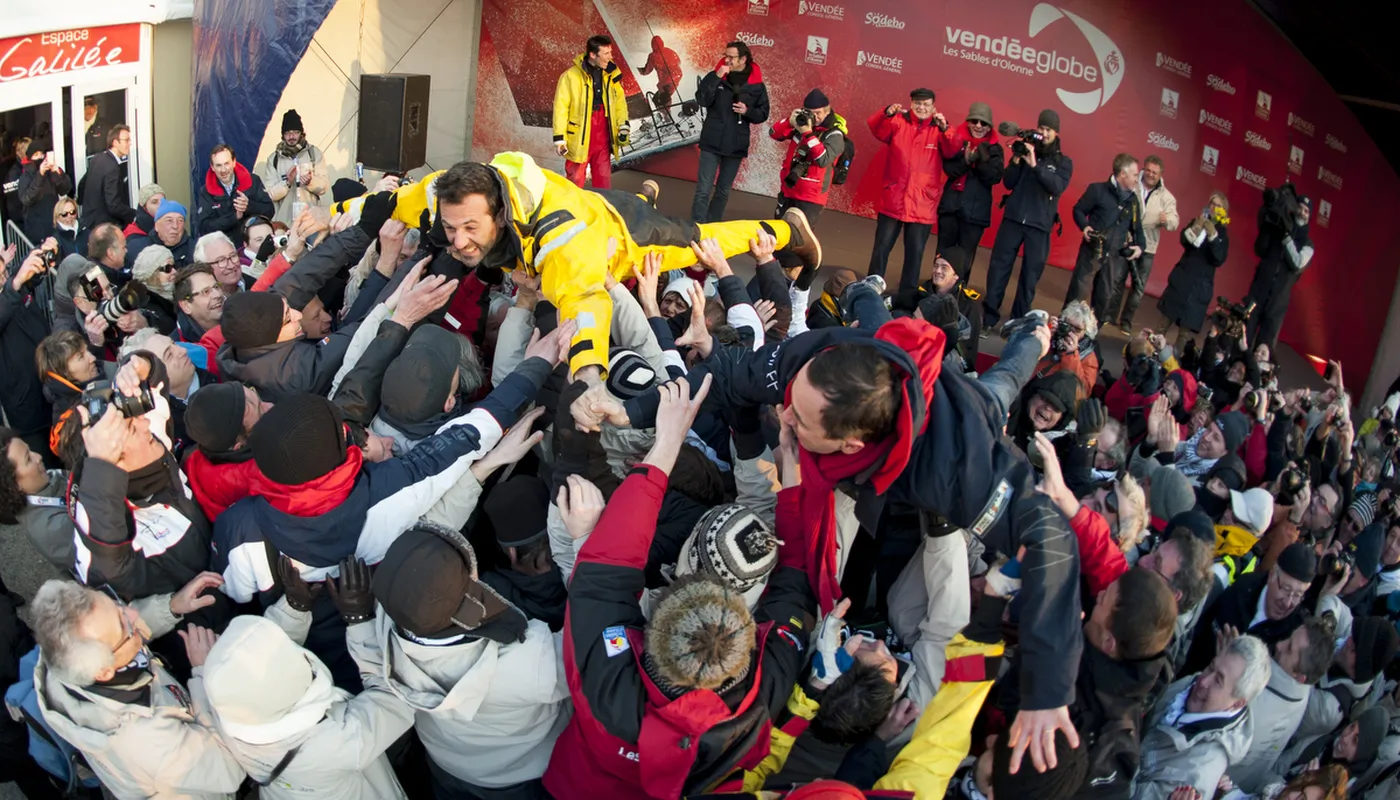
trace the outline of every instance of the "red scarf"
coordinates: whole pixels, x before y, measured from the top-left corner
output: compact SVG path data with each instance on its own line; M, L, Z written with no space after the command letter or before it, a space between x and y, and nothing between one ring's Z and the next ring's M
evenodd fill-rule
M944 150L945 154L951 151L960 155L965 145L969 143L975 148L984 141L990 144L997 144L997 136L994 128L990 130L987 136L979 138L972 136L966 120L951 131L948 135L951 140L950 147ZM952 182L948 189L959 191L963 190L970 172L966 172Z
M923 415L916 430L909 382L910 376L905 375L900 382L902 397L894 434L882 442L866 445L854 453L815 454L800 448L801 483L798 489L804 539L808 546L807 571L823 615L832 609L841 596L837 573L837 534L834 491L838 483L874 471L865 480L880 494L884 494L908 464L914 442L927 426L927 414ZM940 372L946 339L943 331L925 322L908 317L887 322L877 332L874 338L890 343L909 354L917 367L925 410L933 398L935 382ZM791 405L791 383L787 386L785 402Z
M298 517L312 517L321 515L342 503L348 497L363 464L363 452L359 447L351 446L347 448L347 459L338 467L318 479L295 486L280 485L267 479L261 488L262 494L271 506L281 512Z

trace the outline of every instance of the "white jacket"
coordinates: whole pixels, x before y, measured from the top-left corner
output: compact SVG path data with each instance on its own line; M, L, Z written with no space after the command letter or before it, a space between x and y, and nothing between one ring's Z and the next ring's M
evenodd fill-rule
M1143 227L1146 253L1155 254L1160 242L1161 231L1164 226L1167 231L1177 231L1180 221L1175 196L1167 189L1164 178L1147 198L1143 213Z
M38 703L45 720L57 735L78 749L111 795L121 800L188 800L232 798L244 779L244 772L216 735L207 707L202 707L161 664L152 658L149 703L140 705L119 702L84 688L63 683L50 673L42 654L34 672ZM189 683L196 694L201 680L197 673Z
M452 645L432 646L409 641L393 631L393 624L381 607L375 621L349 626L346 641L364 676L366 689L386 687L416 710L415 727L435 765L462 781L486 788L503 788L541 777L547 767L555 741L573 713L562 660L562 639L539 620L530 620L524 642L502 644L483 638Z
M1269 783L1277 781L1288 765L1277 764L1298 727L1308 706L1311 687L1300 683L1282 669L1276 661L1271 661L1270 681L1248 706L1254 728L1253 739L1248 752L1240 762L1231 766L1227 773L1236 786L1248 793L1258 793Z
M197 706L210 709L217 730L238 763L261 787L262 800L298 800L315 797L330 800L382 800L405 797L384 752L413 725L414 712L404 701L382 686L370 687L355 697L332 685L329 671L315 655L300 648L311 622L311 613L292 611L283 600L266 612L267 620L243 616L232 623L204 666L194 668L194 674L205 679L191 684ZM305 658L312 668L313 682L296 706L280 719L259 725L239 725L224 717L237 709L223 708L209 700L208 686L218 689L219 681L240 680L240 672L249 672L249 653L282 652ZM271 659L263 666L262 680L276 680L281 661ZM267 636L282 636L284 632L295 648L284 641L278 651L271 647ZM231 658L231 647L238 648L240 657ZM296 752L282 765L294 747Z
M270 198L277 205L273 221L282 222L290 226L293 222L293 204L297 202L319 206L321 198L330 187L329 175L322 152L315 145L308 144L295 158L281 156L275 147L264 164L262 177ZM302 185L299 180L295 192L285 178L294 166L303 174L311 170L314 176L308 185Z

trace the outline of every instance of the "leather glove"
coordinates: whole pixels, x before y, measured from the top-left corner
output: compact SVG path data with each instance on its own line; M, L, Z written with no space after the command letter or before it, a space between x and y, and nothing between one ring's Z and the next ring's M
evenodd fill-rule
M396 206L397 200L395 193L386 191L365 196L359 219L355 225L373 239L378 237L380 229L392 214Z
M340 578L338 582L329 578L326 582L330 595L343 620L348 624L355 624L371 620L375 617L375 599L372 592L370 571L363 559L351 557L342 560L340 564Z
M1107 423L1108 415L1105 405L1099 400L1095 398L1090 398L1081 403L1076 418L1077 437L1080 444L1086 444L1095 441Z
M276 581L283 591L289 605L296 611L309 612L325 585L318 583L313 585L304 580L300 574L299 570L289 557L284 554L279 557L276 570Z
M816 644L816 651L813 661L813 683L823 689L830 686L854 663L854 659L842 646L841 634L845 627L844 619L833 612L826 614L821 624Z
M256 260L266 264L272 257L276 250L276 244L274 236L270 235L265 238L256 255Z

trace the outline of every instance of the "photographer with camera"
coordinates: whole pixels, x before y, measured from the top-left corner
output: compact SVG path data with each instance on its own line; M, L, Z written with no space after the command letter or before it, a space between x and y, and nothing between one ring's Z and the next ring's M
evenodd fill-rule
M1277 350L1277 339L1287 312L1293 286L1314 255L1314 248L1308 232L1312 201L1305 195L1300 195L1295 185L1286 182L1282 187L1265 189L1264 202L1258 214L1258 234L1254 243L1255 255L1260 258L1245 303L1253 302L1258 308L1248 322L1247 330L1250 341L1268 344L1272 350Z
M919 283L923 254L942 194L943 164L941 149L946 141L947 119L936 109L934 90L919 87L911 91L908 111L897 102L872 115L867 122L875 138L889 147L882 182L883 189L877 207L877 225L868 275L884 276L890 253L902 230L904 239L904 258L900 281L900 290L911 289Z
M1070 184L1074 162L1061 153L1059 114L1051 108L1040 113L1036 130L1024 130L1006 120L997 128L1002 135L1013 139L1011 161L1005 170L1002 183L1011 192L1002 199L1005 212L994 243L988 269L987 292L983 302L983 334L989 333L1001 319L1000 308L1017 254L1024 249L1020 279L1010 318L1019 319L1031 310L1037 285L1049 254L1051 229L1058 216L1058 199Z
M1062 371L1072 372L1079 380L1082 393L1086 396L1091 395L1097 382L1100 362L1094 344L1099 328L1096 316L1087 303L1078 300L1067 305L1059 317L1051 320L1052 338L1050 351L1038 363L1035 376L1043 376Z
M814 88L805 97L802 108L793 110L788 118L772 123L770 137L778 142L787 141L788 146L784 161L779 200L774 218L781 218L788 209L797 208L805 213L810 224L815 224L826 204L833 181L838 179L836 165L844 152L848 130L846 121L832 110L830 102L821 89ZM779 259L787 269L797 264L790 255L780 252Z
M1073 217L1082 234L1082 240L1064 304L1091 297L1096 319L1109 319L1111 314L1116 317L1129 262L1141 257L1146 244L1142 223L1142 210L1138 194L1139 164L1135 156L1122 152L1113 159L1111 176L1107 181L1091 183L1073 207Z
M1179 355L1185 355L1187 342L1203 328L1214 291L1215 273L1226 261L1229 249L1228 228L1228 200L1221 191L1212 191L1205 209L1181 233L1180 238L1184 251L1169 275L1168 283L1158 302L1158 310L1167 320L1166 334L1174 324L1178 328L1175 349Z
M9 427L35 452L45 454L47 461L52 459L47 441L47 430L52 421L50 405L44 396L41 377L35 366L35 351L51 330L45 308L35 298L34 292L56 263L58 246L54 238L49 238L27 256L22 263L14 262L14 246L0 250L0 376L0 404Z
M143 283L130 281L118 290L114 290L105 273L97 264L90 264L87 269L70 277L67 288L93 353L105 361L115 361L122 341L128 335L152 324L145 313L149 295Z
M110 362L99 359L83 336L73 331L58 331L47 336L40 342L32 356L43 386L43 397L51 408L50 425L56 424L71 411L87 384L101 377L109 377L116 369ZM44 443L44 449L61 456L56 445L56 440L51 432Z

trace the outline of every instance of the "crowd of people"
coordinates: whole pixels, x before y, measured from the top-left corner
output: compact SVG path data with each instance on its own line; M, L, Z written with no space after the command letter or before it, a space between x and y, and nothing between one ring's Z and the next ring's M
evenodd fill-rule
M0 590L0 670L11 715L0 724L0 774L30 797L659 798L714 796L1337 800L1391 795L1400 766L1400 592L1399 394L1362 414L1333 363L1322 391L1280 386L1266 326L1247 308L1210 308L1210 277L1228 248L1226 201L1219 193L1180 233L1186 250L1159 305L1181 335L1141 329L1128 339L1120 375L1105 370L1101 325L1131 327L1161 231L1182 226L1159 159L1121 155L1072 209L1085 239L1069 297L1055 316L1033 308L1034 287L1070 170L1052 109L1003 153L985 102L952 127L927 88L871 113L869 129L890 150L869 272L823 266L814 222L850 163L846 124L820 88L769 133L788 144L784 187L773 220L723 220L728 184L769 107L761 73L740 41L699 84L707 115L692 219L663 216L652 180L636 194L604 187L617 135L609 40L596 36L561 80L564 176L517 152L455 165L411 183L336 181L334 205L294 111L261 179L220 144L191 213L154 184L132 189L94 165L77 202L51 176L53 228L24 259L6 250L0 292L1 520L63 574L27 601ZM1261 270L1306 267L1306 202L1285 188L1270 195ZM967 285L998 181L1011 190L984 297ZM999 359L982 354L1019 248L1024 272ZM119 167L130 152L129 130L115 125L101 154ZM899 287L886 287L884 264L902 232L906 257ZM757 267L746 283L728 261L746 253ZM928 279L922 253L938 225Z

